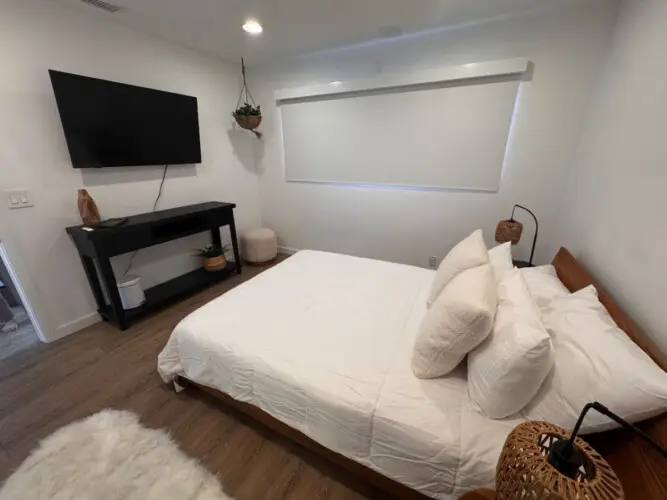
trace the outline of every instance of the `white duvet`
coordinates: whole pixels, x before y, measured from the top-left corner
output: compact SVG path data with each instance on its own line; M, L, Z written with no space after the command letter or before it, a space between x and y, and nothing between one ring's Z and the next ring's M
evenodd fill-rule
M238 400L252 404L332 450L373 469L428 496L451 500L474 488L493 485L496 463L505 439L518 420L491 421L476 411L468 396L466 376L463 365L443 379L419 380L411 373L410 360L414 337L426 310L426 302L434 271L403 265L315 251L303 251L228 292L189 315L175 329L158 359L158 370L166 383L178 375L221 391Z

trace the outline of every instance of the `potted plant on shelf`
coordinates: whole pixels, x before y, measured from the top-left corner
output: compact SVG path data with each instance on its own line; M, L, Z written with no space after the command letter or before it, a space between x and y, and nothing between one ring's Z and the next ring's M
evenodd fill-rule
M207 245L207 246L197 251L197 255L204 258L204 267L207 271L212 272L219 271L225 268L227 263L226 254L230 247L229 245L224 245L220 247L213 245Z
M262 133L256 130L262 121L261 105L254 106L246 101L243 105L238 107L233 113L233 115L237 123L241 128L251 131L260 139Z

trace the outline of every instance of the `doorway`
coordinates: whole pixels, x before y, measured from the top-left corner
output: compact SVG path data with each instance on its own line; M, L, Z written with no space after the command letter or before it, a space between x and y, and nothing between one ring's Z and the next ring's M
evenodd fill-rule
M32 321L17 285L12 275L10 263L6 262L6 256L5 252L0 252L0 358L5 358L38 345L40 341L37 331Z

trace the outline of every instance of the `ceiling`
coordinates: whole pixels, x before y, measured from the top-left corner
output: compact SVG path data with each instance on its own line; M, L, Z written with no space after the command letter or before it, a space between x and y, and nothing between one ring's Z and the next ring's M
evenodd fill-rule
M539 7L563 5L586 0L105 0L122 8L114 13L109 13L76 0L55 0L112 20L146 33L225 58L236 58L242 55L250 59L263 59L323 50L364 42L388 36L468 23ZM242 31L241 26L247 18L256 18L264 27L264 34L254 37Z

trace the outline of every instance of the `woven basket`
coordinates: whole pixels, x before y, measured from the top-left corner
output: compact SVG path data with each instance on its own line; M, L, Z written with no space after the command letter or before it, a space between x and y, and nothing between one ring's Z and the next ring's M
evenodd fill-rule
M503 220L498 223L495 236L496 242L501 243L510 242L514 245L518 243L521 237L523 229L523 224L517 221L511 220Z
M259 127L262 121L262 115L241 115L239 116L235 116L236 121L239 126L244 129L249 130L253 130Z
M219 271L225 268L227 264L227 260L225 256L221 254L221 256L206 258L204 262L204 267L207 271L212 272Z
M611 467L600 455L581 439L575 438L575 445L585 458L585 463L576 478L572 479L559 473L548 461L547 457L549 448L556 439L569 438L570 433L562 428L546 422L529 421L521 424L512 431L506 441L496 471L496 500L530 499L535 500L572 500L576 499L615 500L624 500L624 494L619 480Z

